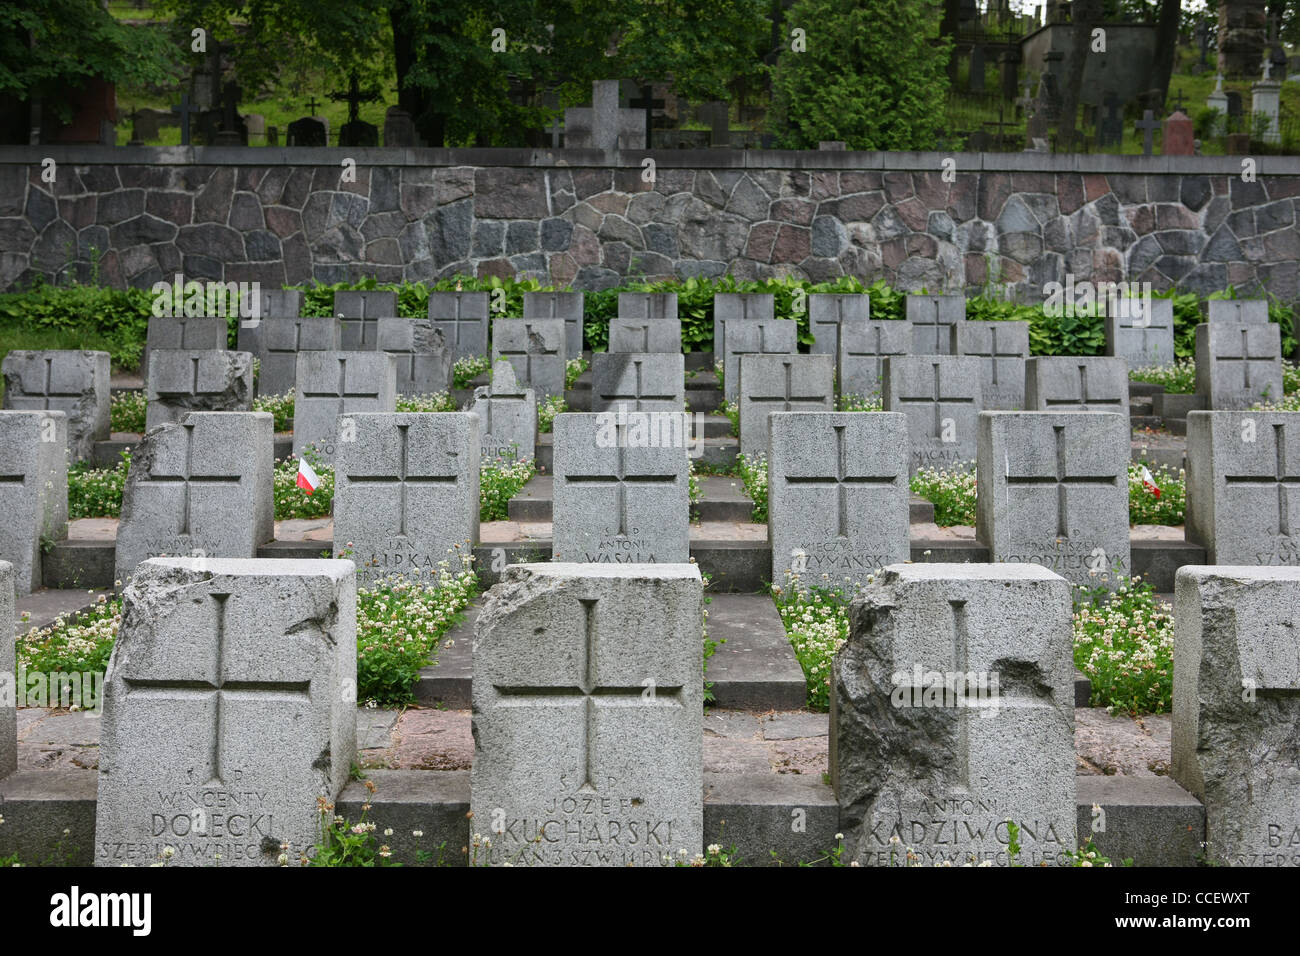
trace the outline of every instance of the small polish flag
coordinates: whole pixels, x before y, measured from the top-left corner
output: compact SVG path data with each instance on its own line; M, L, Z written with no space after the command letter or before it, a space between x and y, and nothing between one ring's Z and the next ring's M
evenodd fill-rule
M1161 495L1161 490L1155 483L1152 474L1146 466L1142 464L1140 475L1143 485L1149 493L1151 493L1155 498L1159 499Z
M319 487L320 481L319 477L312 467L305 460L300 458L300 466L297 474L296 483L298 487L304 490L309 496Z

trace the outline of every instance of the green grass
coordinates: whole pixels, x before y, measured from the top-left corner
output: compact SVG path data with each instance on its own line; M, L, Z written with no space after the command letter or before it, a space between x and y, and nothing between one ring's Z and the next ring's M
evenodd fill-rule
M737 459L738 473L742 479L745 492L752 500L751 520L755 523L766 523L768 516L768 465L765 455L739 455Z
M831 686L831 661L849 636L848 599L842 590L830 587L801 585L795 576L787 575L784 585L772 585L772 593L789 640L804 673L807 687L807 706L812 710L824 712L829 709L829 697Z
M98 468L82 463L72 464L68 470L68 510L70 519L106 517L120 517L125 482L129 467L130 455L124 451L121 463L112 468Z
M498 461L487 461L482 464L480 472L480 521L485 522L504 520L508 519L508 503L536 473L536 467L532 458L526 458L516 462Z
M957 525L971 526L975 525L976 503L976 488L973 461L969 470L958 467L952 469L922 468L911 478L910 491L934 504L935 524L941 527Z
M1195 366L1194 359L1184 359L1171 364L1146 366L1131 368L1129 372L1129 380L1161 385L1166 393L1177 394L1192 394L1195 390Z
M141 433L145 432L147 405L145 393L139 390L132 390L112 394L110 401L110 432Z
M1076 590L1073 624L1075 665L1092 681L1092 705L1135 714L1168 712L1172 700L1172 661L1174 630L1172 617L1165 606L1156 601L1152 585L1134 577L1112 591L1104 587Z

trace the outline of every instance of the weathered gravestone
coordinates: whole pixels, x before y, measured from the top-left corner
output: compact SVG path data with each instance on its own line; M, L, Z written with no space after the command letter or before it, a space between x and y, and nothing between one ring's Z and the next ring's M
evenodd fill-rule
M67 415L69 451L75 461L93 457L95 441L110 438L110 354L102 351L47 350L11 350L4 358L2 367L4 383L4 408L11 410L59 410Z
M1300 645L1296 608L1300 605L1300 569L1184 566L1176 574L1173 697L1172 774L1175 780L1204 804L1206 820L1206 856L1213 863L1239 866L1300 867Z
M328 128L322 120L314 117L302 117L288 124L286 145L290 147L324 147L328 145Z
M166 847L172 847L171 866L250 866L295 863L320 839L319 798L332 803L347 782L356 751L356 587L351 562L320 560L220 560L173 558L146 561L125 591L122 625L107 671L100 743L95 853L96 866L148 865L159 861Z
M1205 547L1209 561L1219 565L1300 565L1300 414L1281 412L1220 412L1196 411L1187 413L1186 538Z
M702 583L698 568L686 563L624 565L543 563L510 566L488 594L476 623L473 682L473 732L475 751L471 774L471 805L475 830L492 840L487 862L517 865L656 866L702 853Z
M257 292L252 318L241 319L237 333L237 350L249 352L261 359L263 348L263 322L268 319L298 318L303 314L303 291L295 289L277 289ZM263 391L259 376L258 389L260 394L273 394Z
M887 413L773 412L770 416L770 454L768 463L769 541L772 551L772 583L787 587L786 576L791 572L803 586L821 584L826 574L832 586L846 585L849 593L859 589L881 567L909 559L909 502L907 425L904 415Z
M760 320L774 321L774 295L769 293L715 293L714 298L713 343L714 364L725 359L727 325ZM730 395L728 400L734 400L734 395Z
M564 322L559 319L524 320L520 319L499 319L493 323L493 364L503 359L511 363L518 381L531 387L541 402L552 396L563 396L565 388L566 358Z
M863 327L870 317L870 298L864 294L824 294L816 293L808 296L807 303L810 330L815 339L811 349L812 354L838 355L841 349L841 328L847 326Z
M258 547L274 538L273 417L267 412L229 413L200 413L190 413L182 423L167 423L147 432L135 446L124 489L115 553L115 579L125 583L145 559L161 556L189 556L199 558L254 558Z
M140 367L140 375L148 382L150 361L152 352L159 349L184 350L225 350L228 346L228 324L226 318L209 316L171 317L149 317L145 346Z
M613 353L681 353L681 322L675 319L665 318L634 319L613 318L609 325L608 352Z
M891 565L850 609L850 638L832 661L829 769L845 838L844 860L867 866L902 866L907 847L915 851L921 865L980 863L1010 866L1008 819L1019 827L1020 865L1060 864L1076 847L1074 702L1070 583L1036 565L918 563Z
M600 413L562 413L554 422L554 456L553 555L555 560L607 563L684 562L689 560L689 489L684 414L677 412L608 412Z
M352 553L345 555L356 562L359 585L367 588L392 575L432 584L440 563L446 561L453 572L459 572L479 535L479 420L473 413L424 413L364 414L345 415L343 422L351 424L354 439L339 443L335 461L334 535L339 551L345 542Z
M428 319L380 318L377 329L377 350L395 355L398 359L396 387L399 395L424 395L447 391L452 387L453 353L441 329Z
M762 354L791 355L797 352L797 323L784 319L757 319L741 321L728 320L729 329L724 332L725 350L722 354L724 370L724 396L727 401L736 402L740 397L740 364L743 356Z
M383 131L383 144L387 147L414 147L418 145L418 140L411 114L397 106L391 106L386 109Z
M396 292L390 291L367 291L339 290L334 293L333 312L342 324L342 346L344 350L372 350L376 348L378 319L398 317Z
M621 108L619 104L620 84L618 80L593 80L592 107L573 107L564 109L564 139L566 148L591 148L609 151L620 149L647 149L644 112L640 110Z
M429 297L427 318L433 321L434 327L442 331L454 354L454 360L486 356L488 352L489 314L489 300L487 292L462 292L432 292Z
M336 442L351 439L338 430L338 417L350 413L393 413L396 404L397 356L382 352L364 353L352 352L315 351L299 353L296 374L293 454L300 455L307 446L313 446L324 461L331 463L336 453Z
M15 634L15 577L13 563L0 559L0 635L4 635L4 640L0 641L0 780L17 770L16 715L17 680L15 643L9 636Z
M530 292L523 295L523 319L528 320L564 320L564 336L566 358L576 358L581 355L584 347L583 324L584 292Z
M1121 314L1107 314L1105 321L1106 355L1125 360L1130 368L1168 364L1175 361L1172 300L1165 298L1139 299L1122 300L1118 305Z
M963 295L908 295L906 299L906 318L913 323L914 334L912 351L917 354L952 354L952 343L950 327L964 320L966 304Z
M678 299L676 293L658 293L620 292L617 301L617 317L625 319L678 319Z
M42 542L63 540L67 535L67 415L60 411L2 411L0 415L0 516L0 559L13 564L15 586L19 594L27 594L42 587Z
M908 355L912 346L913 331L909 321L864 320L860 322L846 323L838 329L839 347L837 377L838 388L840 396L855 396L868 400L879 400L883 381L883 360L887 355Z
M1025 321L963 321L952 326L953 354L979 358L982 369L982 405L983 409L1018 410L1025 407L1026 360L1029 353L1029 323Z
M338 319L331 317L272 317L261 320L258 331L260 343L257 390L260 395L279 395L293 392L296 384L297 356L302 351L339 351L341 347L341 325Z
M497 459L513 461L534 457L537 432L536 400L534 391L518 384L512 367L508 361L498 361L493 368L490 385L475 388L473 410L479 416L481 457L485 462Z
M739 362L739 401L740 451L746 455L767 455L769 447L768 415L772 412L834 412L833 378L834 374L834 358L828 355L765 355L753 354L741 356Z
M1127 415L1129 404L1128 363L1118 358L1070 356L1028 358L1025 364L1025 411L1110 411Z
M684 355L680 351L671 353L613 352L592 354L592 412L600 412L613 410L685 412Z
M1206 300L1207 323L1246 324L1265 324L1269 323L1268 301L1263 299L1219 300Z
M910 356L888 356L884 361L883 410L903 412L907 417L911 454L909 470L912 475L924 467L947 469L975 461L977 422L981 408L982 376L979 360L973 357L916 355Z
M1246 409L1257 402L1281 401L1284 393L1282 372L1280 327L1275 323L1225 323L1202 323L1196 327L1196 392L1208 409Z
M1127 468L1129 459L1128 418L1114 413L1058 412L983 412L979 420L977 464L977 539L987 546L992 562L1036 563L1053 570L1075 584L1089 586L1114 585L1131 573Z
M253 395L253 356L247 352L227 351L203 351L160 349L155 351L147 382L146 428L152 428L164 423L180 421L192 411L247 411L251 406Z

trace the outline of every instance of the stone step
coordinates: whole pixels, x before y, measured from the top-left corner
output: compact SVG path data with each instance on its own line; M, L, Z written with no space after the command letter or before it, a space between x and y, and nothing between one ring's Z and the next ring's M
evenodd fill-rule
M1137 415L1135 414L1130 416L1131 427L1136 428L1159 428L1163 426L1163 420L1153 415Z

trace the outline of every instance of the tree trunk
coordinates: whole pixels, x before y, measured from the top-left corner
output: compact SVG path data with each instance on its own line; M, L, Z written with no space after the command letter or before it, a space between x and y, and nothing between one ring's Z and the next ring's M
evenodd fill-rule
M1156 27L1156 48L1152 66L1151 83L1152 88L1160 91L1162 104L1167 99L1170 80L1175 62L1181 11L1181 0L1162 0Z
M1100 0L1075 0L1071 7L1072 25L1070 49L1065 59L1064 81L1062 85L1061 115L1058 125L1058 145L1067 152L1074 151L1077 132L1077 114L1087 57L1091 56L1092 28L1100 21Z
M416 60L416 53L412 44L412 31L404 20L404 7L400 4L393 4L388 10L393 35L394 57L399 107L411 115L414 127L427 146L439 147L444 145L446 116L433 110L424 89L405 86L405 79Z

